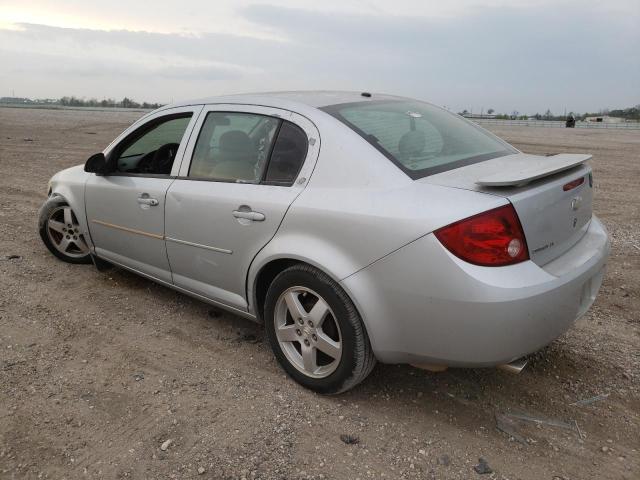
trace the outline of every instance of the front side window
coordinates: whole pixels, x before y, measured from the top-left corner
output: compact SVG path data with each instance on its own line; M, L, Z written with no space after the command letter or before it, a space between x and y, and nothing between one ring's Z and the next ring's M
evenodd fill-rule
M513 147L488 134L476 126L446 111L432 105L417 101L391 100L383 101L361 102L328 106L323 109L354 130L412 178L415 179L496 157L517 153Z
M123 173L148 174L169 175L173 165L178 148L189 123L192 113L167 116L154 120L142 127L127 138L113 151L112 158L116 171Z
M272 149L274 138L281 124L281 119L257 114L234 112L209 112L203 124L195 146L188 177L243 183L260 183Z

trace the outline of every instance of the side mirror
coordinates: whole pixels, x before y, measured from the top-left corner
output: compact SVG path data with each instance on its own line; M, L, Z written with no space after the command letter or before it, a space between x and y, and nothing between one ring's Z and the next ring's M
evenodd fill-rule
M101 152L95 154L88 158L86 162L84 167L84 171L90 173L94 173L98 175L104 175L109 172L107 172L107 162L104 154Z

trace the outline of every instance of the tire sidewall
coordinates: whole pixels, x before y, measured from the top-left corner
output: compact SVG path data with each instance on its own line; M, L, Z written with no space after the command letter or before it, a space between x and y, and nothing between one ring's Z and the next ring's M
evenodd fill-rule
M336 292L333 286L325 280L329 278L320 272L314 272L293 267L284 271L277 276L269 287L265 301L264 317L267 336L278 361L288 374L302 385L319 393L335 393L341 390L345 382L352 376L357 364L356 353L356 332L353 324L360 321L355 309L346 295L343 291ZM274 317L275 307L280 296L285 290L294 286L302 286L312 289L328 303L340 328L342 347L342 354L338 368L328 376L323 378L312 378L305 375L290 363L283 352L275 333Z
M43 242L49 251L58 258L68 263L77 264L86 264L91 263L90 253L82 257L73 257L66 255L58 250L52 243L47 230L49 217L54 209L64 206L68 206L68 203L61 197L54 197L49 198L40 208L38 226L39 234Z

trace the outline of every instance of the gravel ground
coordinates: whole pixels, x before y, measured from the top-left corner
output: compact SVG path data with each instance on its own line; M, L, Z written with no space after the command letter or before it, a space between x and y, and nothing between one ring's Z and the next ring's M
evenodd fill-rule
M379 365L362 385L344 395L324 397L308 392L286 378L266 345L261 327L121 270L99 273L91 266L72 266L56 260L42 245L36 231L36 211L45 198L48 177L60 169L83 162L90 154L100 150L140 113L64 111L0 108L0 479L10 478L282 478L550 479L640 479L640 190L640 132L514 127L493 130L524 151L536 153L587 152L594 154L595 208L612 235L613 249L604 285L594 307L573 329L535 356L520 376L492 369L452 370L435 374L404 366Z

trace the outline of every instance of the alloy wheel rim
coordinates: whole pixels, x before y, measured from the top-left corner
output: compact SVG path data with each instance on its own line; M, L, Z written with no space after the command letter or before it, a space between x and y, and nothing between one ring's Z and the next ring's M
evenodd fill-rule
M80 226L72 210L69 206L61 206L54 209L50 214L47 220L47 234L49 239L53 245L60 253L73 258L80 258L89 254L89 248L82 233Z
M275 333L281 349L288 361L298 370L305 375L312 378L325 378L334 372L339 365L342 354L342 335L337 321L327 302L316 292L306 287L296 286L287 289L281 294L276 303L274 318Z

